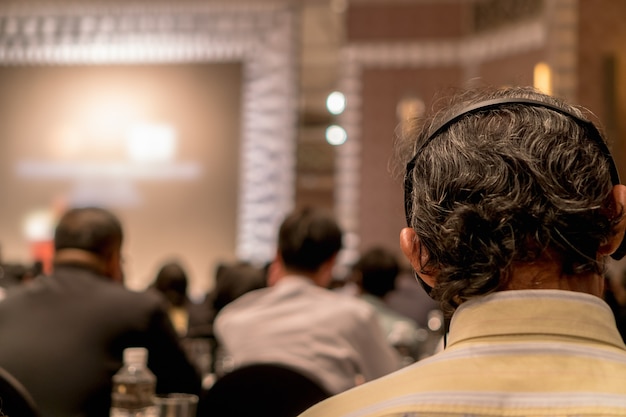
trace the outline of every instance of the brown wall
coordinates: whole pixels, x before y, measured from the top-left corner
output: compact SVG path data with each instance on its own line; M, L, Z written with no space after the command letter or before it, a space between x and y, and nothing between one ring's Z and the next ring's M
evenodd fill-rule
M533 76L534 66L539 62L546 60L546 53L544 49L524 52L520 54L494 60L483 62L480 68L480 77L485 83L498 86L533 86Z
M626 29L624 19L626 12L626 2L609 0L579 0L578 65L578 98L580 103L593 111L600 119L613 143L613 152L622 176L626 176L626 96ZM611 72L611 60L613 68Z
M424 38L438 39L460 37L469 30L469 20L470 6L467 2L457 4L450 2L415 3L387 1L378 3L360 4L356 3L349 7L346 18L346 37L350 42L369 41L397 41Z
M461 66L417 68L365 68L362 74L362 102L360 190L360 248L364 249L380 243L397 251L399 231L405 226L401 178L391 178L389 170L395 131L399 121L395 111L398 102L408 96L420 97L428 110L435 96L467 84L466 75L471 73L479 83L493 85L532 85L534 64L545 59L545 51L540 49L480 63L471 72ZM451 2L381 3L350 6L347 17L347 38L353 43L385 41L427 41L435 39L460 37L469 33L468 29L471 25L471 14L468 3L461 2L457 4Z
M399 122L396 113L396 107L399 101L409 94L421 98L428 109L434 94L444 88L462 84L462 72L460 68L431 68L427 69L412 69L366 70L363 74L363 91L361 149L360 218L361 248L365 249L373 245L381 244L397 250L400 229L405 226L402 187L401 180L392 178L388 169L393 147L395 129Z

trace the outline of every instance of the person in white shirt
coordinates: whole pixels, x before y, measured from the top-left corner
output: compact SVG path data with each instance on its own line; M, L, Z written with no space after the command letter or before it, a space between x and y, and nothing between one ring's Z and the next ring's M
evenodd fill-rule
M373 309L363 301L344 296L327 289L337 254L341 247L342 233L335 220L321 211L307 208L293 212L283 221L279 232L276 258L269 270L268 279L269 287L247 293L225 307L216 318L214 327L217 339L230 363L235 367L253 363L277 363L290 366L309 376L320 384L331 394L342 392L364 381L370 381L399 369L399 357L387 341L383 330Z

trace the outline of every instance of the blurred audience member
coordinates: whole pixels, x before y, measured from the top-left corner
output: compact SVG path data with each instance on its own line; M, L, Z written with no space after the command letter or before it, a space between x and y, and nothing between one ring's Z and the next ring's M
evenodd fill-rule
M374 247L364 252L354 266L351 280L360 288L359 297L373 307L376 312L390 344L399 351L405 365L421 357L421 342L425 341L428 333L425 329L420 329L414 321L392 309L386 302L386 298L395 288L397 278L400 271L398 260L394 254L382 247Z
M249 292L258 289L266 287L266 272L263 268L258 268L249 263L244 261L240 261L232 264L221 264L217 271L216 276L215 290L213 296L213 306L216 314L232 301Z
M293 212L283 221L278 234L278 251L275 259L268 271L268 287L247 293L225 306L218 315L215 322L216 337L235 367L253 363L278 363L290 366L313 378L331 393L338 393L354 386L360 382L375 379L399 368L398 355L387 342L374 311L361 300L343 296L327 289L337 254L341 247L342 233L334 219L317 210L305 209Z
M245 261L237 261L232 263L223 262L218 264L215 270L214 279L215 284L212 290L207 293L202 301L190 305L189 330L188 337L213 337L213 323L216 315L225 305L247 292L256 289L266 287L266 268L258 268Z
M189 307L191 303L187 294L188 284L188 280L186 272L182 265L177 261L171 261L162 265L150 287L163 294L167 302L167 308L168 314L178 334L182 337L187 335L189 322Z
M414 275L409 267L402 266L399 275L396 280L396 285L395 290L388 294L386 298L387 304L396 311L412 319L422 328L428 327L428 322L429 318L433 312L441 312L439 303L431 298L416 280Z
M6 263L0 264L0 300L5 297L6 292L14 288L31 281L36 277L42 274L41 266L41 262L36 261L30 266L19 263Z
M203 383L212 370L214 344L210 330L211 322L214 316L204 303L194 304L188 296L188 279L186 271L180 261L174 260L162 264L150 288L162 294L166 303L165 307L169 317L181 340L182 345L191 361L203 379Z
M9 294L0 304L0 364L16 377L32 395L44 417L67 417L72 416L109 417L111 390L111 377L122 365L123 348L137 346L146 347L149 351L148 365L157 377L157 391L161 393L174 392L200 392L200 378L186 356L163 306L162 298L151 292L140 293L127 290L122 284L121 251L123 236L121 223L112 213L100 208L79 208L70 210L63 215L55 231L54 242L55 252L52 276L43 276Z
M229 264L224 263L219 265L216 272L215 287L211 295L212 309L216 315L226 306L243 295L249 292L266 287L266 282L267 268L258 268L245 261L240 261ZM213 359L212 368L216 376L219 377L231 370L233 365L229 356L225 354L217 339L214 339Z

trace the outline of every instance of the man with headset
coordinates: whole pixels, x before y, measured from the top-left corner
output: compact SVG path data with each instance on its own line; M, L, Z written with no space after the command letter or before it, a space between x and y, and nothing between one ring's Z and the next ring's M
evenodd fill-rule
M417 277L452 316L446 347L442 353L323 402L303 414L307 417L440 416L469 416L626 415L626 349L618 332L610 308L602 299L605 267L609 256L619 260L624 254L626 186L620 184L617 169L602 135L578 108L528 88L476 89L456 95L442 108L417 123L413 134L398 141L398 154L403 156L407 226L400 234L401 249L413 266Z

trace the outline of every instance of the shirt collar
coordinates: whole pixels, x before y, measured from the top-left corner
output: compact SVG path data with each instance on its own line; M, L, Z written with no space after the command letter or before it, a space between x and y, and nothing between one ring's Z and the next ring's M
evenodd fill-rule
M462 303L453 316L448 337L448 346L471 340L496 336L547 335L572 338L586 339L611 345L624 349L624 343L616 327L613 314L606 302L595 296L578 292L558 290L516 290L498 292Z

